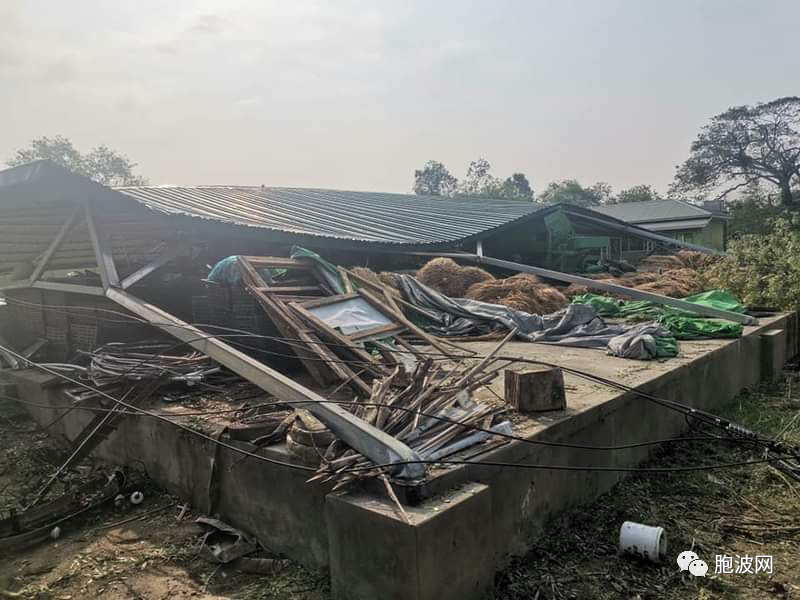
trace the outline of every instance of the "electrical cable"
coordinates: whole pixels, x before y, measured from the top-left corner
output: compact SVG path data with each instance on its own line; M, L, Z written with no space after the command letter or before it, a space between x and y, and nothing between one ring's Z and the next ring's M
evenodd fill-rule
M333 475L401 466L409 464L441 465L441 464L524 468L529 469L595 472L616 472L659 473L713 470L766 463L772 459L763 459L706 465L696 465L689 467L663 467L651 468L599 466L551 465L523 463L488 462L480 461L446 459L404 461L375 465L369 465L329 471ZM224 442L194 429L184 426L158 414L139 408L102 391L97 392L126 408L147 414L157 419L171 424L189 433L237 453L268 463L308 472L320 473L325 471L311 467L289 463L254 453ZM77 385L91 389L88 385L27 359L28 363L43 371ZM25 358L13 350L0 346L18 358Z
M685 417L699 420L728 432L741 428L715 415L689 406L682 403L661 398L587 372L538 360L506 355L497 355L495 359L559 368L573 375L623 391L630 392L668 408L681 412ZM199 324L195 325L186 324L185 328L205 327L227 331L242 332L235 334L219 334L207 337L226 339L237 337L262 338L283 342L289 345L306 345L310 343L303 340L277 336L265 336L223 326ZM420 355L436 356L446 360L469 358L478 359L482 356L464 356L439 352L425 352L419 351ZM110 309L93 309L126 317L129 322L134 321L150 325L158 324ZM258 348L244 344L237 343L241 346L257 352L291 358L295 358L294 356ZM776 444L774 440L757 437L752 431L749 441L767 445ZM19 301L20 303L45 308L54 309L58 305L48 305ZM341 361L355 364L364 365L363 361ZM353 347L342 344L326 344L331 346ZM781 448L785 451L786 445L781 443ZM73 309L84 307L60 307ZM321 358L320 361L331 362ZM174 327L173 323L168 324Z

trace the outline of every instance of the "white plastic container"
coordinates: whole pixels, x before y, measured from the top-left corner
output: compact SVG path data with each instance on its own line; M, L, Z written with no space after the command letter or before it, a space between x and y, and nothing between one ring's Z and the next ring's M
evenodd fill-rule
M619 547L622 554L637 556L656 563L660 562L667 554L667 539L663 528L650 526L634 522L626 521L621 525L619 540Z

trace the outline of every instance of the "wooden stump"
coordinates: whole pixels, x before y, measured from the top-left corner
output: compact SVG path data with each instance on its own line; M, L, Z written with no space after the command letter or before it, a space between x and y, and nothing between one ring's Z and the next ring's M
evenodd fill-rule
M560 368L544 368L532 370L519 371L505 370L505 400L510 403L520 412L524 413L548 411L565 409L566 401L563 374Z

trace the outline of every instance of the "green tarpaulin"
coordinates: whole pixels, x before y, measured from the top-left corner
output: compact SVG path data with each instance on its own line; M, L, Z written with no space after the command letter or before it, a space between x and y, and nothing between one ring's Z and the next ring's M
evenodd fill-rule
M696 314L647 301L626 301L589 293L573 297L572 302L591 305L601 316L641 320L655 320L670 330L676 338L684 340L722 338L736 338L741 336L743 329L741 324L723 320L700 317ZM733 295L720 290L713 290L684 298L687 302L743 314L746 309Z

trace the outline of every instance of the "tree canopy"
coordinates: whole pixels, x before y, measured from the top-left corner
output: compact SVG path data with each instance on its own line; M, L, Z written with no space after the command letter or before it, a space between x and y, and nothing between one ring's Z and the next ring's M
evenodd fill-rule
M137 165L129 160L125 155L120 154L104 145L97 146L85 154L76 149L70 140L61 136L50 138L46 136L32 140L29 147L17 150L14 156L6 162L11 166L17 166L41 159L48 159L78 174L83 175L101 184L112 186L144 185L148 182L144 177L134 174L134 169Z
M649 185L642 184L620 191L617 195L612 197L610 202L615 204L626 203L650 201L662 199L656 191Z
M491 173L491 165L486 159L480 158L470 163L466 175L462 181L453 176L441 162L430 160L421 169L415 170L413 190L415 194L426 195L460 197L475 197L529 201L533 201L534 194L529 181L523 173L515 173L504 180L500 180Z
M800 181L800 97L784 97L766 103L733 107L711 119L710 123L704 126L690 148L690 155L686 162L677 167L673 191L678 193L693 191L705 194L714 192L716 198L721 198L740 188L760 181L778 188L782 205L792 205L799 195Z
M555 182L551 182L538 198L540 202L551 204L560 203L569 204L584 207L590 207L608 203L612 195L611 188L607 183L599 182L590 187L583 187L578 181L571 179Z
M441 162L430 160L420 169L414 171L414 182L413 189L414 193L419 195L448 196L452 195L456 190L458 181Z

